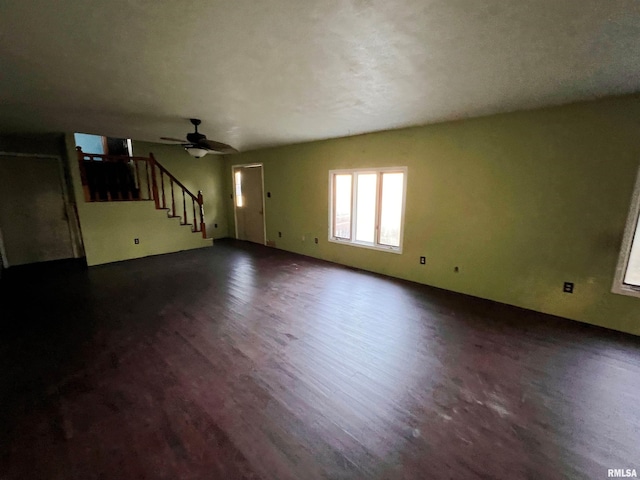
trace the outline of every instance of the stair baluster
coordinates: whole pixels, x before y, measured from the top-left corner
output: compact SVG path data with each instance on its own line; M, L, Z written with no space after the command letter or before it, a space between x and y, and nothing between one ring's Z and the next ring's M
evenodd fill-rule
M157 209L160 209L159 196L157 181L156 170L156 164L155 159L152 154L150 157L151 170L152 192L156 210Z
M162 208L165 209L166 209L166 203L165 192L164 183L165 183L163 175L164 171L160 170L160 176L162 195Z
M150 188L151 183L149 179L149 163L151 163L147 161L146 163L145 161L145 167L146 173L145 177L147 189L147 199L151 199L151 186Z
M171 212L171 216L173 217L177 216L175 214L175 206L174 189L173 180L174 179L170 178L171 198L172 205Z
M182 191L183 201L183 221L182 225L187 225L187 220L186 203L185 194L185 190L183 187Z
M134 161L135 181L135 188L136 186L138 192L138 196L137 200L141 200L141 184L140 179L139 162Z
M192 201L193 219L193 226L192 231L195 232L199 231L197 222L196 215L195 201L192 197Z
M206 229L204 221L204 204L203 195L201 190L199 190L198 193L197 201L199 206L200 222L200 229L202 233L203 238L206 238Z

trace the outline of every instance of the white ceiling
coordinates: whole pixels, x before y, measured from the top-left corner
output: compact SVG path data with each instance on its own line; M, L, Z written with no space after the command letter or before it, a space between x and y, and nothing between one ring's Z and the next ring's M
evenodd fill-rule
M161 136L181 137L192 128L186 119L195 116L203 120L201 131L211 138L245 150L569 102L596 97L640 91L640 5L637 0L534 0L506 2L502 0L262 0L175 0L164 2L153 0L5 0L0 2L0 131L78 131L154 141Z

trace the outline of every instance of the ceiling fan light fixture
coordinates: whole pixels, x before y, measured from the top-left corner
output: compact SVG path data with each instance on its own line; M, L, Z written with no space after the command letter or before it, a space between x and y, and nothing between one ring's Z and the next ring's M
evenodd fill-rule
M202 122L198 119L190 119L190 120L194 127L195 131L187 134L185 140L179 138L165 137L159 137L162 140L181 144L185 149L189 155L195 158L200 158L209 153L225 154L239 153L236 149L224 143L211 140L207 140L207 136L198 132L198 126Z
M196 146L187 146L189 147L185 147L185 149L189 155L190 155L195 158L200 158L204 156L208 153L208 150L203 149Z

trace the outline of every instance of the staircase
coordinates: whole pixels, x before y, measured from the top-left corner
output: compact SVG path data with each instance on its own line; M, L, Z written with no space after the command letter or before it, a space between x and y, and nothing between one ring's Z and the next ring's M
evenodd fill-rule
M84 153L80 147L76 147L85 202L128 202L153 201L156 210L165 210L168 218L179 218L181 226L190 226L193 233L200 233L203 239L206 239L206 227L204 219L204 201L201 190L196 196L154 158L153 154L147 157L120 156Z

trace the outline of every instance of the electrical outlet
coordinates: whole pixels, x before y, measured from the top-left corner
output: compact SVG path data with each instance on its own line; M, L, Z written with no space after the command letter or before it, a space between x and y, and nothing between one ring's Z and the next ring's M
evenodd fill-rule
M315 238L314 239L315 244L318 244L318 238L317 237Z
M270 198L271 198L271 192L267 192L267 197Z
M279 231L278 233L278 237L281 238L282 236L282 232Z
M457 266L454 267L454 272L457 273L459 272L459 267Z
M218 224L216 222L214 225L214 228L218 228Z
M140 242L139 243L139 238L134 238L134 244L138 245Z
M420 264L425 265L426 263L426 258L425 256L421 256L420 259Z
M568 293L573 293L574 285L574 283L572 282L564 282L563 291L563 292Z

